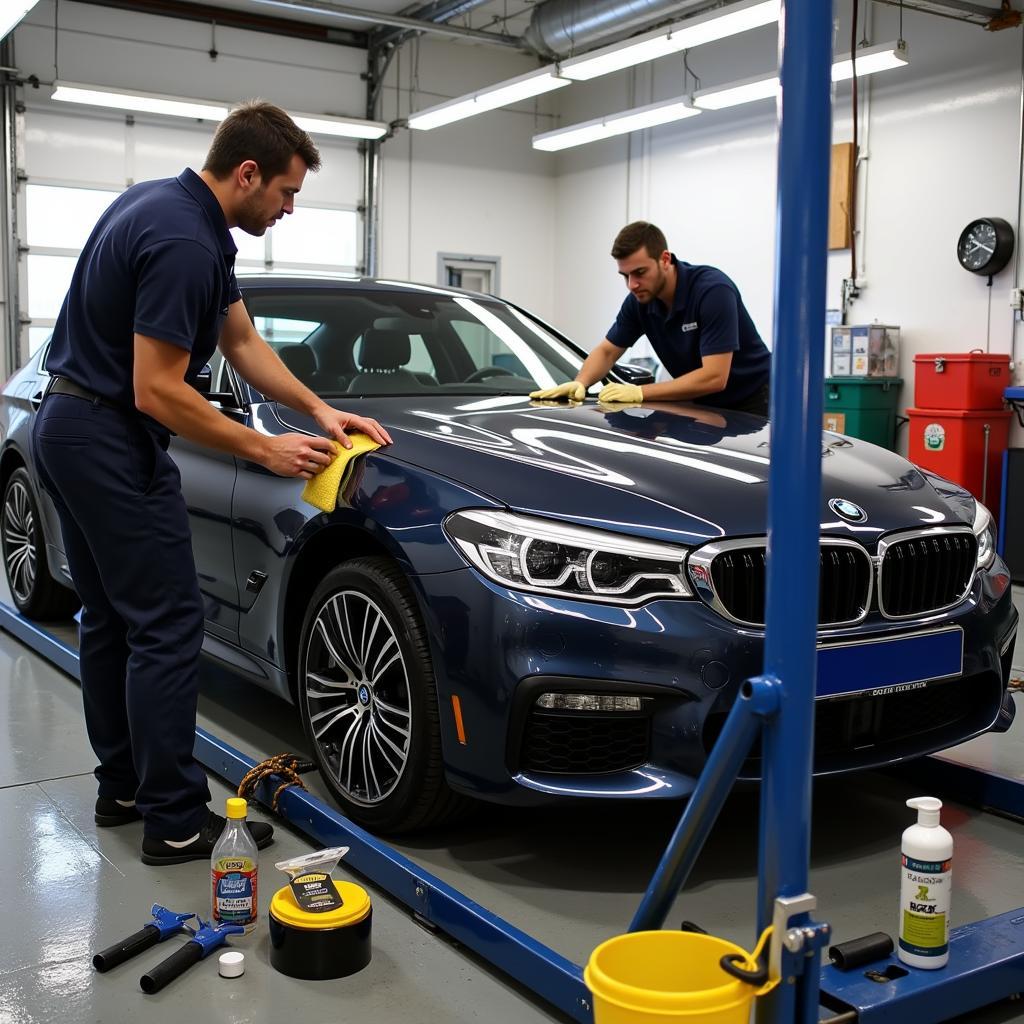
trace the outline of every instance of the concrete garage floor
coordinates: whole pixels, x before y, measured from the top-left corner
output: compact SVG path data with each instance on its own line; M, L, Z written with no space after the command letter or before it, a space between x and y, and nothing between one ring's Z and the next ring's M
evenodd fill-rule
M248 955L243 979L220 980L213 956L154 997L141 994L137 978L181 943L172 939L102 977L92 970L91 953L143 926L153 901L177 910L208 912L209 868L201 863L157 869L138 862L141 824L98 830L92 820L94 760L84 733L79 685L5 633L0 635L0 821L0 860L11 873L0 900L0 1024L40 1024L51 1021L181 1021L240 1022L291 1019L307 1024L343 1019L414 1024L483 1021L496 1024L563 1020L470 954L414 925L405 910L374 890L374 962L353 978L315 984L284 978L269 967L266 925L234 944ZM679 814L679 806L583 804L568 809L529 811L483 806L474 817L456 827L395 843L397 848L458 889L561 953L582 963L596 943L625 929ZM911 819L902 801L918 792L885 776L869 773L852 779L824 780L815 786L811 888L838 941L880 929L893 933L898 903L898 836ZM688 918L725 937L750 946L756 887L757 795L750 790L733 794L669 922ZM1024 905L1024 825L951 804L943 815L956 840L953 907L955 922L966 922ZM199 724L256 758L305 746L296 714L274 697L237 683L204 686ZM953 756L1024 778L1024 725L1004 736L983 738L956 750ZM261 859L261 912L284 879L272 862L310 851L309 841L278 822L277 841ZM1017 1001L971 1015L971 1022L1024 1021L1024 1005ZM215 803L230 794L223 784L211 778ZM306 777L311 790L325 796L316 775Z

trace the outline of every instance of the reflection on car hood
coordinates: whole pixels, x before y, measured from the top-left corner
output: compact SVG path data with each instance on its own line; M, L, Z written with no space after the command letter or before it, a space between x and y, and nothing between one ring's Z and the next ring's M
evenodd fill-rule
M722 536L760 534L765 532L770 430L764 421L750 415L682 404L661 403L623 409L589 403L574 407L535 403L516 396L425 398L361 399L358 412L385 422L396 443L386 453L395 459L455 479L518 510L689 544ZM899 528L963 522L919 471L901 457L868 443L827 433L823 435L822 530L856 537L871 546L878 534ZM831 497L860 505L867 517L859 524L848 523L827 507Z

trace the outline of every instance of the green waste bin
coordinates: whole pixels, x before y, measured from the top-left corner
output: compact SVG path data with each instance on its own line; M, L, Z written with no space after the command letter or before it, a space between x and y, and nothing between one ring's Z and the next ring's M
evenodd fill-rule
M898 417L897 402L903 381L899 378L879 378L827 377L825 381L824 412L824 429L851 436L894 450Z

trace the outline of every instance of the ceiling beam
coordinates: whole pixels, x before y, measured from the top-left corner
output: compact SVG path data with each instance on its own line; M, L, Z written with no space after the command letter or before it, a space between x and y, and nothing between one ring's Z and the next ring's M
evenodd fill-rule
M407 11L406 15L415 19L437 23L445 23L476 8L489 0L433 0L435 1ZM384 46L391 44L401 44L409 34L400 29L383 27L372 31L373 45Z
M319 15L326 15L344 20L364 22L373 25L382 25L419 32L442 35L448 37L506 47L519 47L519 40L510 36L459 27L397 15L391 15L321 0L248 0L254 5Z
M339 28L208 4L200 4L175 0L78 0L91 5L199 22L207 24L214 22L219 26L256 31L277 35L349 46L365 49L368 44L368 33L353 29Z
M931 14L984 27L990 27L1003 12L998 9L965 0L875 0L875 2L897 7L901 7L905 10Z

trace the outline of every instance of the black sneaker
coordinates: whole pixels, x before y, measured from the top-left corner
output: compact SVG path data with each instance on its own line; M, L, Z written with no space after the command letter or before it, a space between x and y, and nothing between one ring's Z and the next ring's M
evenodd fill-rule
M141 820L142 816L136 807L133 801L127 805L112 798L98 797L95 806L94 820L98 827L114 827Z
M185 845L172 845L166 840L144 837L141 849L141 859L144 864L155 866L177 864L197 860L209 859L216 843L223 832L226 818L211 812L197 836ZM246 825L258 849L262 849L272 843L274 830L270 824L259 821L247 821Z

